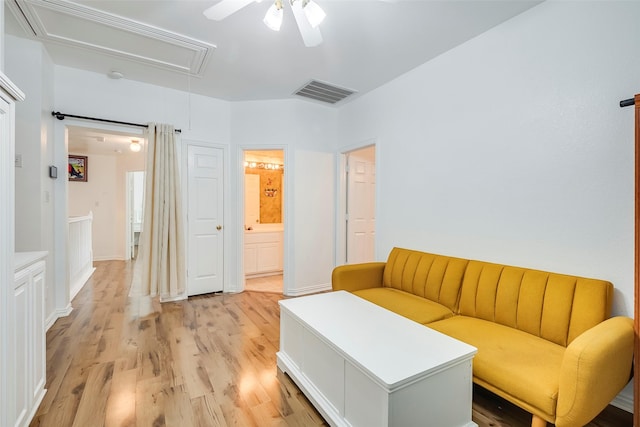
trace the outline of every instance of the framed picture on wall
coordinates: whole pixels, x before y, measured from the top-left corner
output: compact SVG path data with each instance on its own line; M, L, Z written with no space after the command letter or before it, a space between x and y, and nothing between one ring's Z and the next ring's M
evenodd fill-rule
M87 168L88 160L87 156L69 155L68 158L68 181L74 181L87 182Z

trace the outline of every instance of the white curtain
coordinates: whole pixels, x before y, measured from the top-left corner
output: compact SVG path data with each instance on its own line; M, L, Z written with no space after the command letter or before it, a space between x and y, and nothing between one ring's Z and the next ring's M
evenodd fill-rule
M172 300L184 297L185 289L185 259L183 214L181 208L181 197L176 138L173 125L149 123L146 150L146 165L143 224L140 239L140 255L136 263L136 271L131 290L131 295L141 295L160 296L160 300Z

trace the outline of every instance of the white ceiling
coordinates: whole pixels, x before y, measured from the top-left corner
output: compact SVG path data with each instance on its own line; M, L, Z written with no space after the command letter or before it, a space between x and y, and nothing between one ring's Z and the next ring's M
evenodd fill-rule
M145 142L144 137L140 135L119 132L111 130L107 131L100 129L94 129L87 127L67 126L68 134L68 150L69 154L92 155L110 155L114 156L143 155L143 152L135 153L130 150L129 146L133 140L138 140L143 147Z
M281 32L272 32L261 22L271 2L253 3L220 22L207 20L202 12L219 0L79 0L74 3L64 0L4 0L7 7L5 28L9 34L41 40L55 64L106 74L112 69L122 72L125 78L232 101L292 98L295 91L312 79L355 90L357 94L338 104L342 104L381 85L535 5L541 1L511 0L469 0L358 1L316 0L328 15L320 27L324 42L320 46L309 48L304 46L290 9L287 4Z

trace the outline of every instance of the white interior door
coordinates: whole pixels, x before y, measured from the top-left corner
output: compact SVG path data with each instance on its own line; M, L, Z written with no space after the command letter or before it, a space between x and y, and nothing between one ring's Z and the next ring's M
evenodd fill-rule
M375 260L375 147L372 146L349 153L347 157L347 255L346 262L351 264L355 263L370 262Z
M188 228L188 273L187 292L188 296L223 291L223 238L224 234L223 223L223 150L219 148L189 145L187 150L188 162L188 210L187 214Z

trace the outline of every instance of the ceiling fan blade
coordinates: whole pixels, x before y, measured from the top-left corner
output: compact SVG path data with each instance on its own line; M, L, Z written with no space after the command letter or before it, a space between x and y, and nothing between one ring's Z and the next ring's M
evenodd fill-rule
M209 19L218 21L222 20L230 15L234 13L256 0L221 0L220 2L209 8L202 13Z
M302 8L302 1L295 1L292 5L291 5L296 22L303 40L306 47L314 47L320 45L323 40L319 27L313 28L308 21Z

